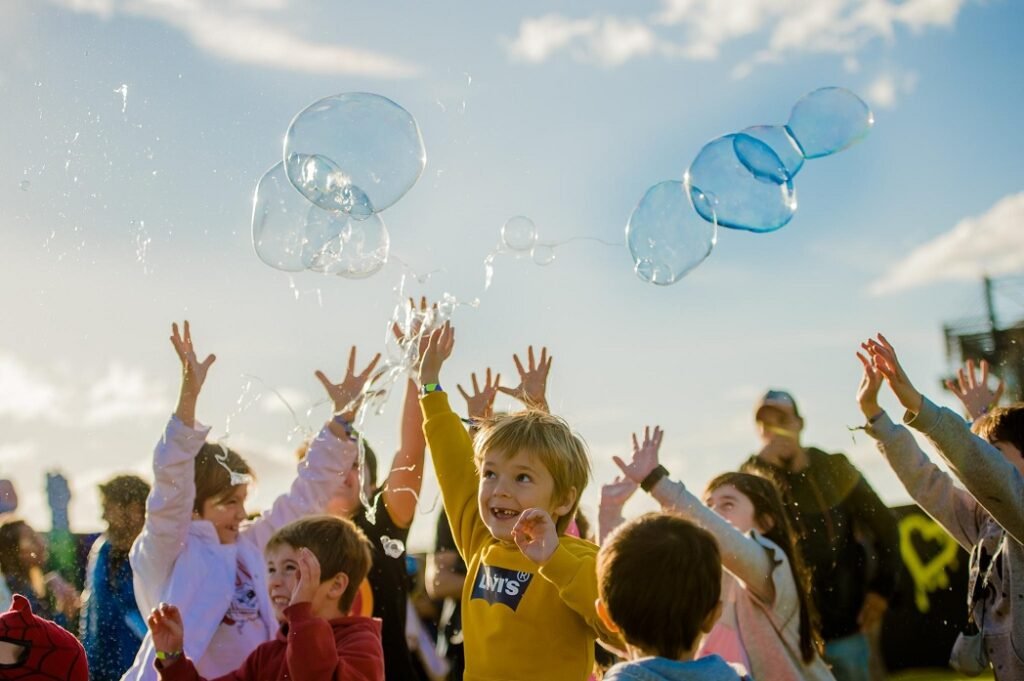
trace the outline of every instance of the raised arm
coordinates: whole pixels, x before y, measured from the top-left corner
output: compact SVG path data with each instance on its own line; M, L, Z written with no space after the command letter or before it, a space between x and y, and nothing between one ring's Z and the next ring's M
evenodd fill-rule
M599 544L603 544L608 535L624 522L623 513L624 505L640 486L635 481L623 476L617 476L612 482L602 485L598 517L598 532Z
M974 361L968 358L965 367L958 369L958 377L956 382L949 380L945 382L947 388L958 398L970 419L974 421L982 417L997 405L1005 390L1005 383L1001 378L994 390L988 387L989 365L985 359L980 361L980 380L976 372Z
M136 597L141 612L148 612L156 607L162 589L170 575L177 558L184 546L191 521L195 496L194 459L205 441L209 430L195 421L196 404L209 369L215 360L214 354L201 361L197 358L191 337L189 324L186 320L180 333L177 323L172 325L171 342L181 363L181 386L176 410L154 452L154 484L146 503L146 515L144 528L133 544L130 554Z
M680 482L669 480L666 473L651 486L651 475L660 471L659 452L664 433L656 426L652 434L648 426L642 443L633 434L633 453L629 464L617 456L613 459L627 478L649 490L665 511L677 513L707 530L716 538L722 557L723 567L745 584L748 590L764 602L774 602L773 563L766 549L750 536L742 533L723 518L708 508Z
M996 447L972 433L966 421L948 409L939 408L915 389L899 363L893 346L880 333L877 339L869 340L866 345L874 364L885 378L901 403L908 412L905 417L907 424L926 435L977 502L1017 541L1024 542L1024 476Z

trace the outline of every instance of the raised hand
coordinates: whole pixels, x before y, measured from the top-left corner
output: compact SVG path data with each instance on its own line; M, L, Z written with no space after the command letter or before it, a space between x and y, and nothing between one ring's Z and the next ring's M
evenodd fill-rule
M966 363L966 367L958 369L958 377L956 383L948 379L945 383L946 387L957 397L972 420L979 418L997 405L1005 389L1005 383L1001 378L995 390L988 388L989 363L985 360L980 361L980 380L976 374L974 361L970 358Z
M152 635L154 646L157 652L172 653L180 653L183 648L184 629L181 614L175 606L164 603L160 603L157 608L153 609L147 620L148 627Z
M413 338L418 338L417 360L414 368L418 368L429 341L429 333L420 334L427 317L428 311L437 309L437 304L429 305L425 296L420 299L418 308L420 313L415 313L417 306L413 298L409 298L409 308L413 313L408 332L404 331L397 322L392 325L392 331L397 341L401 344L405 341L407 335Z
M289 605L304 602L311 602L321 582L321 566L317 558L309 548L301 547L298 553L299 577L291 595Z
M919 412L924 397L915 389L899 362L893 347L882 334L878 334L876 339L869 339L862 346L871 356L873 364L886 380L903 407L907 410L915 414Z
M46 487L48 503L53 512L66 514L71 498L71 493L68 481L65 476L58 472L46 472Z
M644 429L644 439L642 443L639 442L636 434L632 435L633 449L631 461L627 464L617 456L613 456L614 461L622 471L625 477L638 485L659 465L659 451L663 436L663 431L656 425L652 434L649 425Z
M499 387L500 392L512 396L530 408L540 409L546 412L549 411L546 396L546 385L553 358L548 356L546 347L542 347L539 362L535 360L533 345L528 347L528 366L524 367L518 355L514 354L513 359L520 377L520 383L516 388Z
M352 424L364 396L364 388L381 357L380 353L376 354L373 359L362 372L356 373L356 347L352 346L350 353L346 374L340 383L335 384L320 370L315 371L315 377L319 379L333 403L334 414L338 415L346 421Z
M475 372L471 374L473 392L471 396L460 383L456 386L458 390L467 403L468 416L472 419L483 419L490 418L493 414L493 404L500 387L500 373L494 376L493 383L491 369L487 367L483 390L481 390Z
M439 382L440 371L443 364L450 356L454 348L455 336L455 330L449 321L442 326L435 329L430 334L427 347L422 356L419 377L421 385L435 384Z
M524 510L520 515L512 531L512 537L519 549L525 556L538 565L544 565L553 555L559 544L559 540L555 523L547 512L541 509L534 508Z
M600 504L601 511L614 509L620 511L625 504L629 500L639 487L638 483L627 477L617 476L613 482L602 485L601 489Z
M859 352L855 354L862 364L863 372L857 395L857 401L865 418L869 420L877 416L883 411L878 405L878 395L883 379L881 374L864 354Z
M47 588L53 595L56 604L57 610L65 615L70 620L76 617L81 607L81 602L80 595L74 587L55 572L50 572L45 577L45 581Z
M212 353L200 362L197 357L191 336L189 323L186 319L183 324L183 329L180 333L177 323L172 323L172 334L170 339L182 365L182 380L177 408L175 414L186 426L193 427L195 420L195 409L198 398L210 367L217 358Z

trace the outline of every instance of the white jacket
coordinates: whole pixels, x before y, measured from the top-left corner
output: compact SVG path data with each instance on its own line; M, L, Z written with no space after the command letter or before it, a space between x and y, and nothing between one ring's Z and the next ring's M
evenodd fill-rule
M356 444L338 439L325 427L314 440L305 459L298 466L298 474L289 492L277 498L271 509L243 527L235 544L221 544L210 521L191 519L195 497L194 460L210 429L199 424L191 429L173 416L154 452L154 485L148 498L144 529L134 543L130 555L137 605L145 618L161 601L173 604L181 611L185 630L184 651L196 663L200 662L234 595L237 563L241 562L253 577L262 616L271 637L279 629L267 591L263 550L272 533L287 523L307 515L322 512L357 457ZM158 677L154 666L155 652L151 636L148 632L132 666L121 681L155 681ZM252 651L238 650L239 666Z

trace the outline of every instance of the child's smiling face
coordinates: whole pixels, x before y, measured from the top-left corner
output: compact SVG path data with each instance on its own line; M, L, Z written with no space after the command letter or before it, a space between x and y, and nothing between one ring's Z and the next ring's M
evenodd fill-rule
M480 476L478 490L478 505L480 515L491 534L500 541L512 542L512 531L522 511L532 508L546 510L554 521L568 513L574 500L562 503L554 497L554 478L537 456L525 451L519 451L508 457L503 452L491 450L486 453L480 463Z
M235 485L222 496L205 500L199 517L212 523L221 544L231 544L237 541L241 525L247 518L245 503L248 491L248 485Z

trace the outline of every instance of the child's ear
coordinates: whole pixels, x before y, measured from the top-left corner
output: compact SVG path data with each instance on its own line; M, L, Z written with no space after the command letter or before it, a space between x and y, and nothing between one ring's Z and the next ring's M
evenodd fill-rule
M561 504L553 510L553 514L560 518L566 516L576 503L578 493L575 487L570 487L561 500Z
M608 630L614 633L620 633L620 630L611 618L606 606L601 599L595 599L595 608L598 616Z
M340 572L330 579L331 584L327 595L332 599L340 599L349 585L349 577L345 572Z
M713 628L721 616L723 609L723 604L720 599L714 610L709 613L702 625L701 630L704 633L709 633Z

